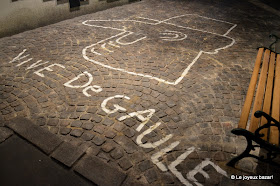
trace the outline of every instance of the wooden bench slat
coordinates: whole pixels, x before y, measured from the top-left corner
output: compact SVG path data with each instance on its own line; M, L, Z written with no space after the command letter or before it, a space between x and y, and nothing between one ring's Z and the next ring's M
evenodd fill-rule
M273 88L274 71L275 67L275 53L273 52L271 52L270 60L269 65L269 71L268 73L266 86L265 90L265 94L263 107L262 111L268 114L270 114L271 104ZM262 132L264 135L265 136L261 138L268 141L268 129L263 129ZM267 122L266 118L262 117L261 120L261 126L267 123Z
M280 54L278 54L277 57L275 71L274 89L273 95L272 110L271 116L278 121L279 121L280 110L279 106L280 108ZM279 132L277 128L275 127L271 127L270 130L270 143L278 145L279 143Z
M252 112L253 114L254 113L259 110L263 110L262 109L264 94L265 86L267 78L268 68L270 53L270 51L266 49L262 65L261 73L260 75L257 89L254 103ZM255 115L252 114L251 119L250 125L249 127L249 131L254 132L259 127L259 123L260 119L253 116Z
M250 111L254 95L256 85L260 68L262 56L263 56L264 48L259 48L258 54L256 59L254 69L251 78L247 93L244 105L243 106L242 111L238 125L238 128L242 128L245 129L246 127Z

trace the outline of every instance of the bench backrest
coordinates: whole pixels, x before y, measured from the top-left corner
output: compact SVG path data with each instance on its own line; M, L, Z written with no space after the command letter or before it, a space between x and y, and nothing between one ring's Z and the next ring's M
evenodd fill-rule
M245 101L238 126L240 128L246 129L247 126L249 131L254 132L259 127L265 124L268 121L263 117L257 118L253 115L257 110L261 110L272 116L275 120L279 121L280 107L280 55L263 48L259 48L258 54L256 60L253 72L248 89ZM273 144L279 145L279 132L276 127L272 127L269 129L264 129L260 132L266 135L262 138ZM250 124L248 124L248 120L252 105L254 98L254 103L252 108ZM255 89L257 85L257 91Z

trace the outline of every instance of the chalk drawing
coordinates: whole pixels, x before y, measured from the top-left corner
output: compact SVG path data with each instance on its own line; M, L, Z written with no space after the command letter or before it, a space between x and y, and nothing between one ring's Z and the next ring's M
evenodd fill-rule
M207 179L209 179L210 178L208 174L203 170L203 168L209 165L210 165L215 168L216 171L221 174L227 177L228 177L226 172L223 170L217 165L216 165L212 162L211 162L209 158L207 158L198 165L191 171L187 174L187 178L192 181L198 186L202 186L202 184L198 183L194 176L198 173L200 173Z
M188 155L192 153L195 149L195 147L191 147L187 149L187 151L182 154L174 161L169 165L168 164L168 168L184 185L189 186L193 185L183 177L182 173L179 172L176 168L176 166L180 164L181 162L185 160Z
M29 58L29 59L22 62L16 65L17 67L22 65L32 60L33 60L33 58Z
M66 68L64 66L60 64L55 63L53 64L48 66L34 72L36 74L41 77L45 77L44 74L41 73L43 70L52 71L54 70L50 68L54 66L57 66L62 68Z
M159 34L163 35L163 37L159 37L166 41L179 41L183 40L187 38L187 35L183 33L176 31L172 31L166 30L166 31Z
M27 50L28 49L24 49L21 53L8 63L13 63L17 61L21 61L20 60L25 58L31 55L29 54L28 54L24 56L22 56ZM48 61L41 63L42 60L38 60L38 61L32 64L24 70L28 70L41 66L41 65L49 63L49 61ZM26 60L21 62L20 63L15 66L17 67L21 66L26 63L27 63L32 60L34 59L32 58L30 58Z
M49 61L45 61L47 62L39 63L43 60L38 60L38 61L34 63L25 69L27 70L40 66L44 64L49 63ZM32 59L32 58L31 57L31 59Z
M143 144L142 141L143 137L148 134L152 132L154 130L159 126L161 125L161 122L157 122L156 124L152 126L148 129L139 135L136 139L137 144L142 147L145 148L155 148L160 145L167 141L168 140L173 137L173 134L170 134L164 137L158 141L157 141L153 143L147 143Z
M91 97L91 95L86 92L89 90L89 89L94 92L98 93L102 91L102 88L100 86L96 85L92 86L89 86L83 89L83 94L88 97Z
M86 47L82 50L82 54L85 59L96 64L109 69L123 72L132 75L144 77L168 84L172 85L176 85L182 81L184 77L188 74L191 68L198 60L202 54L211 54L209 55L217 54L221 50L226 49L230 47L235 43L235 40L227 35L238 25L228 22L194 14L186 14L182 15L172 17L164 20L157 20L148 18L138 17L143 20L136 20L85 20L82 24L87 26L106 29L116 30L120 32L120 33L102 40ZM96 47L101 44L103 47L107 43L117 48L127 45L132 45L138 42L150 39L148 36L140 36L136 33L127 29L127 27L122 25L128 23L134 24L136 23L149 26L164 25L176 27L181 31L173 30L165 30L159 33L161 39L167 42L179 42L185 41L188 36L185 33L181 32L182 29L187 30L195 31L201 33L205 33L229 40L229 43L223 46L216 48L211 51L200 50L187 67L180 72L176 80L172 81L168 80L148 74L139 73L127 70L121 68L113 67L112 65L101 62L89 56L89 51L99 56L105 55L95 51ZM199 19L208 20L229 25L231 27L223 34L221 34L208 31L204 29L199 29L177 24L170 22L175 19L182 18L186 18L189 16L194 16ZM133 41L129 42L123 42L124 39L132 35L138 38ZM115 26L111 26L110 23L119 23ZM115 42L120 45L112 45L113 42ZM109 52L114 52L110 50Z
M124 98L128 100L130 100L130 98L124 95L114 95L116 96L109 97L102 102L101 105L102 110L108 114L110 114L114 113L118 111L126 111L126 109L116 104L114 104L112 105L116 108L114 110L110 110L106 108L106 106L109 100L111 100L117 98Z
M157 165L160 170L166 172L164 171L168 171L168 170L164 164L163 163L159 161L159 158L167 154L167 152L169 152L177 146L179 145L180 141L176 141L174 142L167 147L163 149L162 149L158 152L152 155L151 158L152 162Z
M117 119L120 121L122 121L129 118L136 116L139 120L143 122L144 123L142 123L138 126L136 130L139 131L143 128L146 123L148 122L155 112L155 109L148 109L148 110L133 112L119 118ZM143 114L147 114L145 113L150 113L145 117L144 118Z
M81 74L80 74L76 77L75 77L71 80L65 83L64 82L64 86L71 88L83 88L89 86L93 80L93 78L91 74L86 71L85 71ZM70 84L74 82L75 81L76 81L83 76L85 76L86 74L89 78L88 82L83 85L72 85Z
M26 56L21 57L26 51L28 49L24 49L20 54L19 52L19 55L14 58L14 59L9 62L10 63L14 63L12 62L18 61L29 56L31 54L24 55Z

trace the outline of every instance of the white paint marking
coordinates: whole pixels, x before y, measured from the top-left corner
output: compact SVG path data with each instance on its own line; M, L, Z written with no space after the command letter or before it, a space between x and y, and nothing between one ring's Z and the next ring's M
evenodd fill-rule
M102 88L100 86L96 85L92 86L89 86L83 89L83 94L88 97L91 97L91 95L86 92L89 90L89 89L94 92L98 93L102 91Z
M110 110L106 108L107 102L112 99L119 98L124 98L128 100L130 100L130 98L124 95L114 95L116 96L109 97L106 99L101 103L101 107L105 113L106 112L107 114L111 114L116 112L120 110L121 111L126 111L126 109L116 104L112 105L116 108L114 110Z
M200 173L207 179L209 179L209 175L203 170L203 168L209 165L212 165L218 173L219 173L227 177L228 177L226 172L217 165L216 165L212 162L211 162L209 158L207 158L198 165L191 171L187 174L187 178L192 181L195 182L196 185L201 186L203 185L199 183L198 183L194 176L198 173Z
M177 85L181 80L182 82L182 80L188 73L191 68L196 62L202 54L203 52L204 51L200 51L196 57L194 59L183 72L179 78L174 82L174 85Z
M31 54L27 54L26 56L21 57L25 52L27 49L24 49L19 55L9 62L9 63L13 63L14 62L22 59L25 58Z
M143 122L144 123L142 123L138 126L136 130L139 131L140 131L149 120L155 112L155 109L149 109L147 110L134 112L130 113L127 115L123 116L117 119L120 121L124 121L123 120L136 116L139 120ZM145 113L150 113L145 117L144 118L143 114L147 114Z
M187 35L183 33L175 31L171 31L167 30L166 31L159 34L166 36L164 37L159 37L162 39L166 41L179 41L183 40L187 38Z
M168 170L165 165L161 162L160 163L159 158L163 156L168 152L169 152L173 149L178 145L179 145L180 141L175 141L177 142L174 142L167 147L152 155L151 158L152 162L157 165L160 170L165 172L166 171Z
M176 166L180 164L181 162L185 160L188 155L192 153L195 149L195 147L189 147L187 151L182 154L174 161L169 165L168 164L168 168L184 185L188 186L192 186L192 184L190 184L176 168Z
M160 82L172 85L176 85L181 82L183 78L187 75L190 69L195 63L201 55L202 53L211 54L209 55L216 54L217 54L219 50L223 50L232 46L235 42L236 41L232 38L227 36L228 33L238 25L232 23L215 19L197 15L198 14L184 14L186 15L181 15L172 17L168 19L162 21L146 18L139 17L142 19L145 19L154 21L157 23L150 23L142 21L132 20L87 20L82 23L83 24L89 26L115 30L122 31L122 32L118 34L105 39L98 42L92 45L85 47L82 52L84 58L87 60L96 64L112 70L115 70L127 73L133 75L144 77L156 80ZM132 44L146 38L147 37L143 37L139 39L129 43L121 43L120 40L121 39L133 33L133 32L128 31L127 32L125 27L122 29L97 25L88 24L89 21L94 22L102 21L105 22L137 22L146 24L155 25L162 23L163 23L175 26L179 28L183 28L211 34L224 37L229 39L233 41L230 44L220 48L215 49L215 51L211 52L199 51L199 53L183 72L178 79L177 79L173 82L165 80L164 79L145 74L137 73L125 70L126 69L116 68L102 63L94 60L87 57L86 50L98 44L117 37L124 34L126 35L122 36L116 40L119 44L123 45L127 45ZM224 34L223 35L203 30L186 27L166 22L169 20L185 16L189 16L187 15L195 15L199 17L203 18L233 25L228 31Z
M168 140L173 137L173 134L170 134L157 141L153 143L147 143L143 144L142 141L143 137L148 134L152 132L154 130L159 126L161 125L161 122L157 122L156 124L152 126L148 129L139 135L136 139L137 144L140 146L144 148L155 148L160 145L167 141Z
M237 25L236 24L232 26L223 36L225 36L229 34Z
M116 45L112 42L114 41L109 41L109 43L108 44L115 47L120 48L120 46L118 45Z
M106 46L106 43L105 43L101 45L102 49L103 49L111 53L115 51L112 51L108 49L104 46Z
M38 60L37 62L34 63L25 69L28 70L43 65L43 64L46 64L49 63L49 61L43 62L43 63L40 63L42 60ZM39 64L38 64L39 63Z
M97 55L103 55L95 51L95 48L93 48L92 47L91 52Z
M45 77L44 74L40 73L41 71L45 70L49 71L53 71L53 69L51 69L51 67L56 66L58 66L62 68L66 68L64 66L56 63L55 63L51 65L50 65L39 70L34 72L36 74L41 77Z
M29 59L20 63L16 65L17 67L22 65L32 60L34 58L29 58Z
M65 83L64 82L64 86L71 88L83 88L89 86L93 80L93 78L91 74L86 71L82 72L84 73L78 75L78 76L73 78L73 79ZM87 75L89 78L88 82L83 85L71 85L71 83L77 80L81 77L85 75Z
M129 32L123 36L119 37L116 41L116 43L120 44L121 45L130 45L135 43L148 37L145 36L143 37L135 40L135 41L124 43L119 41L125 37L129 36L129 35L133 34L133 32Z

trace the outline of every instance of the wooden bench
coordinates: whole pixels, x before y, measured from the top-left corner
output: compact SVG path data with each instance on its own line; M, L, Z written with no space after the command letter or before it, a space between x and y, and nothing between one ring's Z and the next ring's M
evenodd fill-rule
M245 157L252 157L265 162L280 166L277 162L272 160L280 153L279 140L280 123L279 125L280 103L280 55L265 48L259 48L258 53L248 89L245 101L238 126L238 128L232 130L231 132L236 135L240 135L245 137L247 141L247 147L244 152L227 163L228 166L234 167L237 161L238 161ZM257 156L249 153L257 147L262 148L267 151L266 157L262 156ZM257 143L259 145L253 145L253 141ZM250 122L248 121L251 112Z

